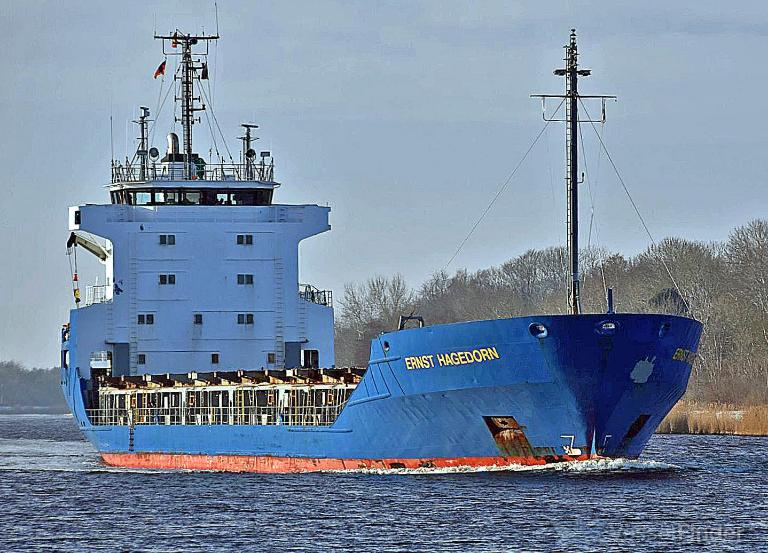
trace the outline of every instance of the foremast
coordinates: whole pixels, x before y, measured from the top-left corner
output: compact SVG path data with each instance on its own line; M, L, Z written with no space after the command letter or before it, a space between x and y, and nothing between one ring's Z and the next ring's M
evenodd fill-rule
M615 98L615 96L599 95L580 95L578 91L578 78L589 76L592 70L578 68L578 53L575 29L571 29L570 40L565 47L565 67L554 71L555 75L565 77L565 95L532 95L541 98L543 103L548 98L560 98L565 104L565 119L548 118L544 112L544 120L565 122L566 132L566 171L567 207L568 280L569 286L568 302L569 313L576 315L581 314L581 300L579 262L578 201L578 184L580 184L578 166L578 152L579 122L605 122L605 100ZM579 103L585 98L602 100L601 120L579 119Z

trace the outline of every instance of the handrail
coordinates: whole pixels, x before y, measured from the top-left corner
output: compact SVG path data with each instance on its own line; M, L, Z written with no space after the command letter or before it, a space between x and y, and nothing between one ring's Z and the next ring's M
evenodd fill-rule
M92 425L97 426L107 425L116 426L157 425L247 425L266 426L273 425L318 426L331 426L335 421L347 402L333 405L321 406L288 407L275 405L269 406L245 406L159 407L86 409L86 413Z
M108 293L109 285L103 284L105 285L87 285L86 287L85 304L83 305L87 306L99 303L105 303L109 301Z
M274 161L255 163L210 163L195 165L192 181L200 180L207 181L249 181L274 182ZM144 168L139 164L113 162L111 169L112 174L111 183L130 183L152 181L181 181L186 180L183 162L159 163L153 163Z
M299 297L304 300L312 303L332 307L333 303L332 298L332 291L328 290L321 290L309 284L299 284Z

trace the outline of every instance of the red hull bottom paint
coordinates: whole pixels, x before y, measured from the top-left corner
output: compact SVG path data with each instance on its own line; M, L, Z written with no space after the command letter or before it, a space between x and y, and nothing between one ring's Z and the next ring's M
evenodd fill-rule
M147 453L101 453L104 462L111 466L140 469L161 469L269 473L289 473L345 470L390 469L448 468L461 467L501 467L521 465L530 466L561 462L587 460L591 456L505 457L472 457L417 459L345 459L231 455L210 455Z

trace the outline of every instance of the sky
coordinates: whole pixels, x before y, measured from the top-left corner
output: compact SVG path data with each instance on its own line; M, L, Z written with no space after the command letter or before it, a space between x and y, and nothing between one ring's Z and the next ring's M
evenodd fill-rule
M68 205L106 202L111 149L119 159L135 150L133 120L139 105L157 107L161 83L151 77L164 55L152 31L214 31L217 10L221 39L210 54L213 111L234 153L240 122L259 123L257 149L270 149L276 158L277 202L330 205L332 231L305 241L300 248L301 279L342 295L344 284L400 272L414 287L445 266L544 125L539 104L530 93L562 93L563 81L551 72L560 65L571 26L578 30L580 63L594 72L579 83L582 94L616 94L619 101L607 105L607 123L596 126L656 240L672 235L703 241L725 240L732 228L768 214L768 131L761 96L768 86L764 52L768 43L768 6L763 2L483 2L425 1L421 2L237 1L210 1L148 2L0 1L1 73L0 100L0 192L0 360L15 359L31 367L57 365L59 330L73 304L66 249ZM551 124L447 270L486 268L533 249L565 243L564 145L562 124ZM580 186L583 241L631 256L650 243L589 125L582 126L586 182ZM167 103L158 119L153 145L164 151L165 134L174 128ZM209 151L211 135L205 123L195 126L196 151ZM589 220L594 221L591 240L586 236Z

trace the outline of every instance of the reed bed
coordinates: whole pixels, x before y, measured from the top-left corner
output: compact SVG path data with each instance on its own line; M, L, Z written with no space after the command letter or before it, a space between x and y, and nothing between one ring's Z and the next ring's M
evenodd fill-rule
M768 436L768 405L746 406L719 403L699 404L681 402L674 407L658 427L657 432L675 434L727 434L751 436Z

